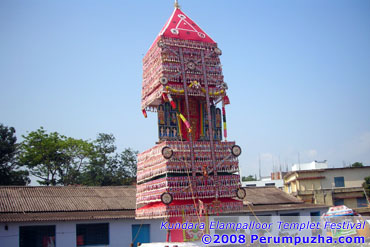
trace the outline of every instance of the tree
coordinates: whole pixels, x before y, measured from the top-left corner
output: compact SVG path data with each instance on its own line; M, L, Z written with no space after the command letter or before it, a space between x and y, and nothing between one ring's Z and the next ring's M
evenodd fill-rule
M89 158L92 152L93 148L92 144L84 140L71 138L70 137L62 140L62 149L67 158L65 163L61 164L58 170L58 174L59 178L58 183L64 185L81 184L81 173L84 168L89 164Z
M364 166L362 162L356 162L352 164L351 167L363 167Z
M20 163L26 166L30 170L31 174L38 178L38 183L45 185L66 185L79 184L91 186L124 185L133 183L136 175L136 156L137 152L130 149L126 149L120 154L116 154L115 137L111 134L100 133L95 141L91 142L64 136L56 132L48 133L42 127L36 131L30 132L27 136L23 136L24 140L21 145L21 151L19 157Z
M256 181L257 179L251 175L250 175L246 177L244 176L242 176L242 180L243 182L250 181Z
M82 184L93 186L106 186L123 185L132 184L136 176L136 156L137 152L130 149L125 149L122 153L118 154L116 152L117 148L115 145L115 137L111 134L99 133L96 140L93 143L94 147L90 157L90 164L85 169L82 175Z
M30 132L27 136L23 136L24 140L21 145L20 162L28 167L32 175L40 179L42 179L37 182L43 185L55 185L60 184L62 185L81 184L81 172L88 163L92 150L92 144L80 139L68 138L56 132L47 133L42 127L36 131Z
M47 186L52 185L57 185L58 177L58 172L63 164L67 162L68 158L66 154L63 151L63 140L65 137L60 135L56 132L49 133L48 135L42 127L36 131L30 132L27 136L23 136L24 140L21 145L20 161L23 165L27 166L32 175L42 180L38 180L39 183Z
M82 184L92 186L112 185L112 175L113 177L112 171L114 167L117 162L115 153L116 149L115 143L115 137L111 134L99 133L96 140L93 142L93 146L92 151L89 158L90 160L89 164L84 170L82 177Z
M120 155L119 160L121 167L123 167L126 180L127 181L123 184L130 184L134 183L136 179L137 167L137 156L138 152L133 150L129 148L126 148Z
M20 170L16 170L20 168L20 166L17 162L18 144L16 143L17 139L15 135L16 130L12 127L7 127L0 123L0 185L26 185L30 182L29 175L28 171Z

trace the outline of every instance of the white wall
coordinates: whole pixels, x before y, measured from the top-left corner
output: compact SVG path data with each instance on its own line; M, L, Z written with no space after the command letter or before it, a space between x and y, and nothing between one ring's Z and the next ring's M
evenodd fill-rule
M150 224L150 238L151 242L164 242L166 239L166 231L160 230L161 220L145 220L123 219L118 220L94 221L82 221L60 222L25 223L0 223L0 247L19 247L19 226L42 225L56 225L56 247L71 247L76 246L76 224L97 223L109 223L109 247L129 247L132 240L132 224ZM6 225L8 226L8 230L4 230Z
M274 186L278 188L283 188L284 184L284 183L283 179L277 180L271 180L271 178L268 180L250 181L243 181L242 183L242 187L249 187L247 186L254 187L259 187L270 186L265 184L271 183L275 183L275 185ZM256 185L254 186L249 186L251 185Z
M8 224L0 223L0 247L6 247L19 246L19 227L16 226L18 225L12 224ZM5 230L5 226L8 225L8 230Z
M40 225L56 225L56 247L69 247L76 246L76 224L91 223L109 223L109 247L129 247L132 240L132 224L150 224L150 242L165 242L166 238L166 230L160 230L162 220L145 220L123 219L118 220L82 221L60 222L27 223L0 223L0 247L19 247L19 226ZM280 211L260 212L256 212L257 215L265 215L278 216L284 213L291 213L298 212L302 218L302 216L310 216L310 212L320 211L320 215L327 211L327 209L301 209L303 210ZM248 217L246 213L244 216L224 216L227 217L240 217L240 221L247 220L242 217ZM214 220L216 216L211 216L209 220ZM4 230L6 225L8 226L8 230Z
M318 162L314 161L310 163L297 164L293 164L292 167L292 171L307 170L324 169L328 168L328 166L327 162Z

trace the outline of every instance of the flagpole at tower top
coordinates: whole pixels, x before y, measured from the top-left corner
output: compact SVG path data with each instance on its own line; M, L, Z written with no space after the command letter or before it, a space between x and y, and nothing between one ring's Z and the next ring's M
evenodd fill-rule
M174 6L176 9L180 9L180 5L178 4L178 0L175 0Z

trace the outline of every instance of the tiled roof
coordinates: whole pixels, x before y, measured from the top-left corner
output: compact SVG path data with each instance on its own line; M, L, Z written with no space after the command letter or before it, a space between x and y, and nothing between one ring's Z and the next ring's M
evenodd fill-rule
M262 205L285 204L295 204L304 203L303 201L295 197L288 194L273 186L269 187L246 187L244 188L246 192L246 197L244 201L246 203L251 203L254 205Z
M69 186L44 187L44 186L34 187L30 186L0 186L0 222L27 222L52 221L93 220L135 218L135 202L136 186L97 187ZM322 208L328 206L309 204L305 204L300 200L274 187L246 187L246 198L244 202L244 212L250 212L250 206L254 212L294 210L309 208Z
M116 219L135 218L135 210L120 210L118 211L96 211L74 212L58 212L36 213L0 213L0 222L6 223L7 222L33 222L54 221L62 221L85 220L97 220Z
M88 211L102 211L125 210L131 210L135 209L135 200L136 186L100 187L63 186L38 187L26 186L0 186L0 213L53 212L65 212Z

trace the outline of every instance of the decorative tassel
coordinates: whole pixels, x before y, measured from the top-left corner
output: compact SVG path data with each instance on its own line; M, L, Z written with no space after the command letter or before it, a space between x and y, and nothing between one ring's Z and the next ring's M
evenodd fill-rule
M163 93L162 96L163 100L166 102L170 101L169 100L166 93Z
M145 109L142 109L142 112L145 118L147 118L147 114Z
M224 136L226 142L227 139L227 131L226 118L225 105L223 100L222 108L223 122Z
M228 96L226 94L223 98L223 104L226 105L230 104L230 101Z
M184 116L180 113L179 114L179 115L182 121L183 121L187 128L189 133L191 132L191 127L189 123Z
M176 110L176 104L173 100L170 94L167 94L167 96L169 100L172 107L172 109Z

